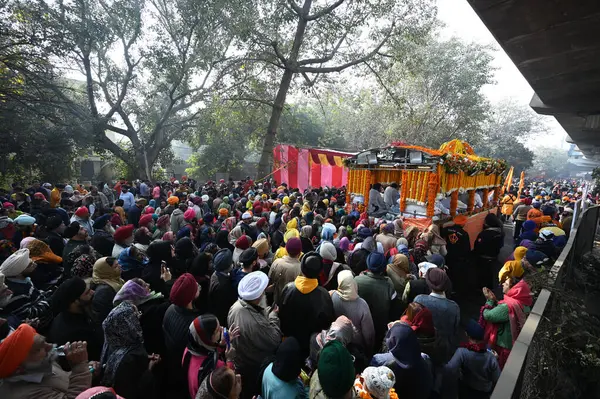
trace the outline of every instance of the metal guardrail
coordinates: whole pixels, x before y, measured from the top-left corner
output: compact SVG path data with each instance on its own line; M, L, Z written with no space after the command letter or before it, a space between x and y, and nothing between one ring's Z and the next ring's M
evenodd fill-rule
M537 298L523 328L514 344L498 382L492 394L491 399L516 399L520 397L524 372L526 368L526 362L528 353L551 298L552 292L547 289L542 289ZM569 239L565 247L551 269L549 276L548 286L555 287L562 284L561 280L573 273L573 266L580 262L582 256L592 250L600 215L600 206L580 209L581 204L577 204L574 219L580 215L576 220L575 227L571 231Z

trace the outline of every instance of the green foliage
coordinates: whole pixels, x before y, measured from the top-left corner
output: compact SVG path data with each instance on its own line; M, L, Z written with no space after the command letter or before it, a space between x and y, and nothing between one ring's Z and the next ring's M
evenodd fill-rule
M548 132L540 116L527 106L520 106L512 102L504 101L494 106L488 114L488 118L483 127L484 136L480 142L475 148L477 154L488 157L505 159L510 165L515 167L515 176L533 166L534 153L524 145L525 138L538 137Z
M533 166L530 170L531 173L536 176L557 177L564 177L568 176L569 171L568 154L566 150L553 147L543 146L535 147L535 158L533 162Z

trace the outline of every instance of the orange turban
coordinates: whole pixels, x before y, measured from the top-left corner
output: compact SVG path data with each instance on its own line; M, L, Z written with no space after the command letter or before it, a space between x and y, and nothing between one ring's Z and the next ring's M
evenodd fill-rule
M168 204L173 205L177 205L179 202L179 198L175 196L169 196L167 200Z
M12 375L22 363L26 360L33 345L36 332L34 328L27 324L21 324L18 328L3 341L0 345L0 379L6 378Z
M457 225L459 225L463 226L467 223L468 219L468 217L464 215L457 215L453 220L453 222Z

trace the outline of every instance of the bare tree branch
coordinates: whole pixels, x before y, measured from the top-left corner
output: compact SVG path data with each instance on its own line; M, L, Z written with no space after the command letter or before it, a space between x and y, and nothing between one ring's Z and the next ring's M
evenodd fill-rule
M320 58L315 58L302 60L298 61L298 65L300 66L312 64L322 64L331 61L337 53L343 42L346 38L348 33L348 29L335 45L330 54Z
M302 17L303 13L302 8L300 7L296 4L295 0L287 0L288 5L289 5L294 12L299 16Z
M301 73L323 73L340 72L348 68L365 62L369 60L375 56L380 50L389 38L393 30L393 24L384 38L378 45L376 48L364 56L362 57L341 65L330 67L312 67L302 66L294 70L294 72Z
M304 18L308 21L313 21L318 19L332 12L342 4L343 4L345 0L337 0L336 2L329 6L324 8L313 14L307 16Z

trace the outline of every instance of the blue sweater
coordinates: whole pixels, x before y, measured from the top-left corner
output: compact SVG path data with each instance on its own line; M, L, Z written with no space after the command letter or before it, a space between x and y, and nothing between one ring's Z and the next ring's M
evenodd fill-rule
M465 348L458 348L450 361L446 366L456 372L460 372L460 378L463 383L475 390L483 392L491 392L501 373L498 362L494 355L487 351L482 353L469 350Z
M298 377L296 380L289 382L285 382L274 375L272 371L273 363L270 363L264 371L262 382L262 399L275 399L279 398L296 399L308 399L308 388L303 385L302 381Z
M460 320L460 310L458 305L454 301L431 295L418 295L414 300L414 302L418 303L429 309L432 315L434 326L438 335L447 342L450 355L452 354L458 343L458 332Z

